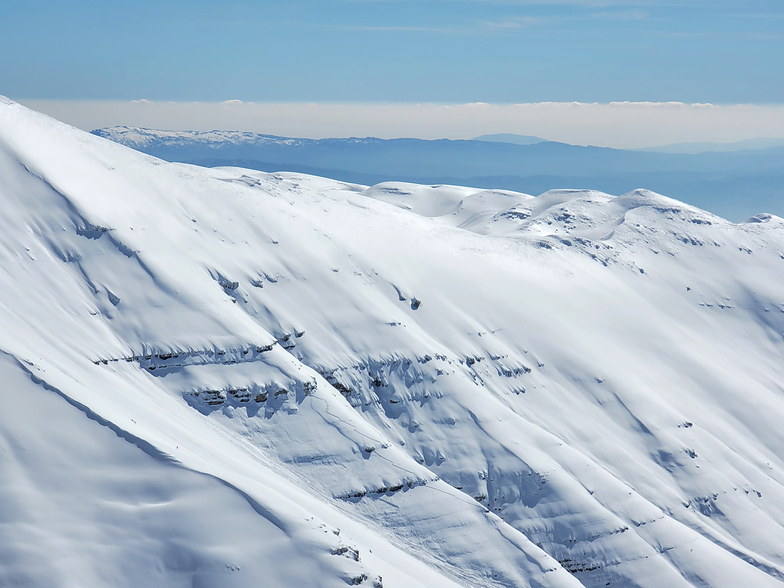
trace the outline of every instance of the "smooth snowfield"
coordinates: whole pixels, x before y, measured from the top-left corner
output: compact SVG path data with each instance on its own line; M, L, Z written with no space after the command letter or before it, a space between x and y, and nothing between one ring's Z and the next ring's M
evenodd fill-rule
M765 214L739 225L642 189L619 197L588 191L552 191L537 197L511 192L393 183L367 187L296 174L270 174L234 168L207 169L163 162L2 100L0 104L0 545L0 586L285 586L782 587L784 571L784 220Z

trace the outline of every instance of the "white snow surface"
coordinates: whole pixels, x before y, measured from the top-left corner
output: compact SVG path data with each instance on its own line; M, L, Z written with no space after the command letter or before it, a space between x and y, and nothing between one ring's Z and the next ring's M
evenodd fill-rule
M0 115L0 586L92 587L403 586L723 588L784 587L784 220L765 214L739 225L642 189L619 197L588 191L552 191L536 197L501 191L389 183L368 188L305 175L170 164L82 132L2 98Z
M139 127L117 126L100 129L102 136L135 148L142 148L155 144L169 146L190 145L197 144L216 149L229 145L242 146L248 146L269 144L290 145L300 145L304 143L312 143L319 140L290 138L245 131L229 131L223 130L201 131L177 131L150 129ZM372 138L337 139L342 142L357 142L380 141Z

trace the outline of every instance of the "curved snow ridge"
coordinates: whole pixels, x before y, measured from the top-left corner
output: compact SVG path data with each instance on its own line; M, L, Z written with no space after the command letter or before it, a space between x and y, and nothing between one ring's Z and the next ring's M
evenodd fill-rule
M426 217L439 217L449 213L462 202L464 198L478 191L468 188L445 185L424 186L402 182L386 182L370 187L364 192L365 196L386 202Z
M764 224L769 223L780 226L784 221L781 217L767 213L760 213L742 222L745 224Z
M668 221L678 220L702 225L731 224L726 220L686 204L648 190L640 189L618 196L614 196L592 190L551 190L537 197L504 190L482 190L451 186L421 186L399 182L386 182L367 189L364 194L369 197L383 201L424 216L436 218L450 225L486 235L549 237L561 235L605 241L611 240L615 230L626 222L626 214L641 208L650 209ZM754 222L768 222L770 215L760 215Z

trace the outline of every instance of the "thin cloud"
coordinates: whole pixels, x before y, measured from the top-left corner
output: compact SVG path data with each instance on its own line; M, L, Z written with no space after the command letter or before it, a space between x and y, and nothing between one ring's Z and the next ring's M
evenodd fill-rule
M650 15L647 11L633 10L625 10L623 11L610 11L594 12L581 15L536 17L530 16L519 16L493 21L483 21L479 23L482 29L494 31L514 31L552 24L574 23L590 21L608 20L617 21L644 21L650 19Z
M417 26L407 26L365 25L341 25L335 28L342 30L361 31L396 32L417 32L440 33L454 33L463 32L466 30L456 27L439 27Z
M607 11L591 13L589 18L600 20L636 21L641 21L648 20L650 16L649 12L638 10L625 10L623 11Z
M502 31L516 30L538 26L554 21L556 18L528 17L513 17L502 20L496 21L482 21L479 23L482 28L487 30Z
M751 32L719 31L648 31L646 34L659 37L680 38L704 38L725 39L766 41L775 40L780 40L784 38L784 34L771 33Z
M732 13L723 15L732 18L755 19L780 19L784 18L784 13L750 13L746 14L742 13Z
M534 6L576 6L594 8L629 7L664 7L671 6L678 7L699 5L694 2L661 2L654 0L473 0L484 4L507 5Z
M681 8L685 7L708 6L714 8L716 4L703 0L596 0L428 0L431 2L443 4L469 1L482 4L504 6L575 6L591 8L636 7L672 7ZM343 0L346 1L360 3L406 3L420 2L424 0Z

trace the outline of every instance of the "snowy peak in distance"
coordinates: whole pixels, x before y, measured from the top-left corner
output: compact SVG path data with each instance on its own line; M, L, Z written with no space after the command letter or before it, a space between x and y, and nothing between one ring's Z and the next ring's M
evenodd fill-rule
M245 131L229 131L223 130L201 131L175 131L150 129L138 127L117 126L93 130L92 134L138 149L155 145L165 145L169 146L182 145L193 143L218 148L228 145L240 146L267 145L271 144L297 146L325 143L345 143L349 144L378 142L383 140L371 137L363 138L337 138L319 139L291 138Z
M149 129L138 127L117 126L90 131L92 134L138 149L156 144L177 145L192 142L218 147L226 144L239 145L250 145L258 143L264 143L293 144L299 140L257 133L241 131L223 131L219 130L207 131L173 131Z
M663 588L781 588L784 577L784 393L784 220L767 214L736 224L654 192L638 189L615 196L597 190L551 190L539 195L438 183L381 182L371 186L304 174L170 163L80 131L6 100L0 103L0 392L0 520L0 584L39 586L182 586L364 588Z

